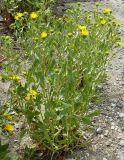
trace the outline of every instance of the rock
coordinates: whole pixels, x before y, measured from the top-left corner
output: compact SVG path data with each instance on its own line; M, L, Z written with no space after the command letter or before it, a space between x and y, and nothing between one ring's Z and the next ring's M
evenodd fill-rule
M119 117L122 118L124 118L124 113L122 112L123 113L119 113Z
M111 126L111 129L114 130L115 128L115 126Z
M2 16L0 14L0 22L3 22L4 20Z
M111 141L107 141L106 144L107 147L110 147L111 145Z
M112 121L111 126L115 126L116 124L117 123L113 122Z
M103 131L101 127L100 127L98 128L97 128L96 132L97 134L101 134Z
M104 135L101 135L101 139L105 138L104 137Z
M106 136L107 138L109 131L107 130L105 130L104 136Z
M103 158L103 160L108 160L105 158Z
M121 130L124 131L124 127L122 127Z
M116 107L116 103L111 103L111 107Z
M118 142L119 146L124 147L124 140L120 140L119 144Z

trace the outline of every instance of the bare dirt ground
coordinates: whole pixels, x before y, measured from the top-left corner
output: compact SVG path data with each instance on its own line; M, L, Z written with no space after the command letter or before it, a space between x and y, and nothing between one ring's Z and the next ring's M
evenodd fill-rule
M114 58L111 59L110 64L107 68L106 71L107 75L107 79L105 83L99 87L102 91L104 96L103 100L104 101L99 104L95 106L91 106L95 109L100 109L102 112L102 114L96 118L94 123L95 131L88 137L92 137L91 140L92 141L90 145L84 150L85 149L80 149L76 150L70 155L66 158L64 159L69 160L124 160L124 46L122 46L121 49L118 49L116 54ZM123 43L124 45L124 0L104 0L102 1L101 2L101 8L106 7L108 7L112 9L113 13L117 20L117 21L122 23L121 30L121 34ZM7 97L7 91L9 84L5 83L0 80L0 99L6 101ZM94 2L82 2L82 6L83 10L89 10L93 8L94 4Z

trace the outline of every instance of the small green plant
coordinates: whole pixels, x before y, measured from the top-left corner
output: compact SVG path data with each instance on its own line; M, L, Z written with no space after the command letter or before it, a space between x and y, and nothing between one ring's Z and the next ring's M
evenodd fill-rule
M9 91L12 109L18 114L23 116L28 127L23 128L23 133L28 133L36 144L36 148L43 151L48 150L53 153L64 151L68 151L74 145L76 146L79 142L83 134L82 130L80 128L80 124L86 125L90 125L92 121L92 117L98 114L98 112L89 113L88 106L95 92L96 87L103 79L104 75L104 71L110 51L115 47L119 45L120 39L118 35L118 25L113 17L109 8L105 8L100 14L98 11L88 12L82 15L81 8L78 7L72 10L68 10L66 14L60 18L54 17L48 9L44 14L41 8L38 12L26 13L19 12L15 14L15 22L12 27L14 28L16 37L18 38L16 42L9 40L9 44L5 41L6 37L2 37L3 48L2 48L8 58L8 61L5 65L5 71L2 77L11 81L11 86ZM25 21L26 30L21 32ZM43 17L47 14L47 22ZM16 49L13 49L12 44Z

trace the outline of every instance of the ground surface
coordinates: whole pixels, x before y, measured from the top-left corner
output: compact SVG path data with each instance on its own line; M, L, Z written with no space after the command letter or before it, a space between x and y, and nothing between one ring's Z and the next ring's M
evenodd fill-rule
M92 141L90 145L86 150L81 149L76 150L70 155L66 158L64 159L69 160L124 160L124 45L122 48L118 50L116 55L113 59L112 57L110 64L106 70L107 74L107 79L105 83L103 85L99 86L102 90L104 97L103 101L100 105L93 106L94 109L98 108L102 110L102 114L94 121L95 132L93 134L89 134L89 137L92 137ZM124 0L104 0L102 1L101 2L101 8L106 7L110 7L113 11L113 13L117 20L123 24L121 28L121 33L124 43ZM0 80L0 93L4 90L5 94L0 94L0 98L5 100L7 99L6 94L8 88L9 84L1 82ZM92 9L95 3L91 2L82 2L82 8L86 10L88 9Z

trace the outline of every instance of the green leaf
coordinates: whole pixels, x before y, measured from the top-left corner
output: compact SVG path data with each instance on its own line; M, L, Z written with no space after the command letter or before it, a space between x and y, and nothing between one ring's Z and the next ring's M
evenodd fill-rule
M97 110L93 112L87 115L87 116L91 118L95 116L98 116L100 114L100 110Z
M91 119L88 117L83 117L82 120L84 124L91 125Z
M1 142L0 144L0 159L3 160L10 160L10 158L8 156L8 148L9 144L1 145Z

